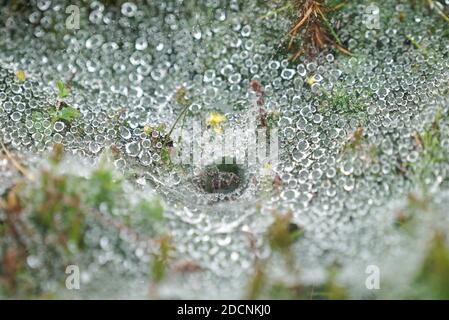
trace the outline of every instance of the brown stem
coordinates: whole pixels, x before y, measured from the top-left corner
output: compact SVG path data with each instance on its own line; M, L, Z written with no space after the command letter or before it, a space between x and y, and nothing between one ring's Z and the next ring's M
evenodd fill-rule
M34 176L33 176L17 161L16 161L12 155L5 146L3 142L1 141L0 140L0 144L6 156L11 162L14 167L24 176L29 180L34 181L35 181Z

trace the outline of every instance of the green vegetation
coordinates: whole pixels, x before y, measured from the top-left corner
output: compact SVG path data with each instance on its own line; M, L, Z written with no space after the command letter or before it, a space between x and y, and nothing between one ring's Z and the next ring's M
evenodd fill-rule
M266 120L267 124L267 128L269 129L273 129L273 128L277 127L277 123L280 117L280 112L276 111L271 111L273 112L268 112L267 115Z
M53 292L45 287L46 279L51 279L63 286L65 277L65 266L84 259L92 260L96 258L91 255L98 243L87 240L86 235L89 229L100 228L105 232L110 231L114 234L126 229L136 235L137 230L143 234L157 236L163 229L155 226L163 220L163 207L158 199L148 200L141 196L135 205L126 200L122 191L122 183L104 163L90 173L88 177L60 173L64 156L62 145L56 144L49 158L49 167L43 167L35 176L25 175L24 180L17 183L0 197L0 208L7 214L0 217L0 237L3 241L0 245L0 292L10 297L18 298L47 296ZM161 280L163 262L167 254L165 242L161 241L161 254L155 278ZM110 213L118 211L123 213L117 216ZM124 242L121 246L127 245L125 240L119 240ZM40 266L44 267L41 271Z
M323 284L317 285L306 285L299 283L288 285L279 281L272 284L268 291L270 299L305 300L315 299L328 300L345 300L349 298L349 295L346 288L337 283L336 278L338 274L338 268L335 266L331 266L327 271L327 279Z
M70 91L61 80L56 81L57 89L58 99L55 106L50 106L47 111L52 123L54 123L58 121L62 121L69 125L76 119L81 117L81 112L65 103L64 99L70 95ZM37 120L37 113L33 112L33 121Z
M407 203L405 207L395 213L394 226L398 229L411 233L415 230L416 223L418 223L418 219L423 213L427 214L432 211L430 205L432 202L432 198L428 194L424 193L420 195L413 193L407 193Z
M370 164L379 162L379 158L381 154L381 149L376 145L370 144L366 136L362 127L358 127L350 134L346 141L342 146L340 154L343 158L356 156L357 158L366 163Z
M322 287L317 290L318 294L321 294L323 298L330 300L345 300L349 298L349 296L346 288L337 283L337 278L339 269L335 264L328 269L328 276L327 280Z
M442 147L441 143L441 139L440 122L442 119L442 111L438 110L432 123L426 130L419 135L422 143L423 153L423 161L427 164L433 164L442 162L446 162L448 159L446 150Z
M182 87L178 88L175 94L175 99L176 103L180 105L182 109L178 116L170 128L166 136L165 137L164 143L164 147L168 145L170 141L170 137L173 131L180 120L183 119L188 110L188 109L192 103L192 100L187 98L187 91L185 87Z
M422 264L421 268L417 275L415 282L417 289L417 293L420 298L431 299L442 299L446 300L449 299L449 250L444 233L436 231L434 235Z
M164 123L161 123L154 127L150 126L145 126L144 129L144 133L149 136L151 137L153 132L156 131L159 135L163 133L166 127Z
M336 265L331 266L327 271L327 278L324 283L317 285L302 284L299 280L299 269L293 256L292 247L302 236L304 233L303 229L291 221L292 217L291 212L283 215L275 213L273 222L269 227L266 234L266 238L273 252L266 260L262 261L256 257L253 273L249 280L246 298L251 299L265 298L274 299L322 299L337 300L348 299L349 295L346 288L342 286L337 282L337 278L339 269ZM275 278L269 274L269 268L271 264L279 265L281 260L276 258L276 253L280 253L287 267L286 271L290 278L297 279L286 283L280 279Z
M173 131L181 119L184 119L193 100L187 97L187 89L184 87L179 87L175 93L175 102L182 107L181 111L177 117L168 131L168 133L164 135L162 133L165 128L165 124L160 124L158 127L154 128L147 126L144 128L144 132L149 135L155 130L159 131L159 136L161 140L162 144L160 151L160 155L163 163L167 165L172 165L170 153L170 148L173 147L173 141L171 135Z
M342 153L344 154L348 152L353 152L361 147L364 140L365 139L364 134L364 129L362 128L357 128L352 134L349 140L343 146Z
M187 107L191 105L192 103L191 99L187 98L187 89L184 87L179 87L175 93L175 99L176 103L183 107Z
M412 35L405 35L406 39L417 49L420 50L425 57L428 57L429 53L428 50L421 45L416 41Z
M368 11L364 1L326 0L237 1L226 8L212 2L196 7L193 0L133 7L119 7L127 0L101 0L114 8L103 9L104 18L120 17L120 24L97 23L103 16L83 6L83 19L91 19L78 31L67 31L56 7L19 0L10 0L4 11L6 36L0 42L5 49L6 68L21 67L36 76L31 82L23 70L1 72L0 114L5 124L2 140L5 185L0 196L0 296L10 298L49 298L64 282L64 266L78 261L95 268L86 271L86 279L99 270L103 274L120 265L120 279L149 280L153 294L170 278L177 252L174 244L180 241L180 253L200 258L205 268L230 267L243 274L249 260L254 264L246 292L246 298L303 299L348 299L349 291L342 285L338 264L329 267L331 257L342 257L346 272L353 271L356 264L377 257L385 269L409 253L411 263L423 258L415 275L408 273L385 285L404 285L397 297L449 299L449 248L443 226L447 222L444 207L448 185L447 112L439 110L423 130L422 120L447 100L446 55L447 7L437 7L437 0L418 0L379 4L381 29L363 25L353 25L351 21L367 20ZM257 128L270 130L282 122L280 164L270 163L244 171L237 164L219 164L194 169L195 176L199 173L203 192L218 193L201 200L202 194L189 194L191 176L172 162L174 131L195 115L207 121L210 133L222 134L225 123L243 127L250 94L244 85L250 80L255 94ZM57 144L47 161L38 161L52 141L63 141L77 157L95 161L96 145L111 145L113 161L125 173L118 175L106 161L92 169L85 165L79 175L75 157L65 158L62 145ZM56 80L52 105L40 103L51 99L43 87L54 68L60 71L77 69L80 74L80 93L71 99L73 79ZM287 55L276 48L280 30L290 27L288 48L301 65L286 61ZM243 197L230 206L225 202L209 205L207 199L232 197L224 194L248 186ZM153 123L142 128L143 121L152 117L154 107L166 104L170 104L156 118L174 122ZM33 59L35 45L45 57L55 51L54 58L39 72L39 59ZM217 241L234 222L239 233L230 243ZM349 61L326 54L334 49L350 55L345 46L358 55ZM158 192L170 203L170 222L164 225L164 206ZM255 232L246 251L233 251L246 245L240 236ZM395 207L398 202L402 208L386 213L385 222L372 214ZM307 209L307 231L294 221ZM170 91L174 81L191 81L191 85ZM199 270L196 262L183 264L178 270ZM148 29L153 31L156 43L145 44ZM421 258L418 251L428 235L430 242ZM351 283L355 292L361 293L355 282L364 275L354 274ZM310 283L321 270L326 274L316 286ZM4 143L17 153L16 162L7 152ZM273 210L273 222L267 227L267 210ZM373 169L358 160L378 161ZM202 280L207 287L213 279L208 272ZM86 127L86 140L74 135ZM415 178L427 186L420 194ZM101 284L92 282L90 297ZM346 254L358 257L351 266ZM278 17L279 13L291 15L291 21ZM391 171L400 164L403 175ZM371 296L380 298L386 291L377 291ZM38 39L25 44L19 38ZM176 283L170 283L170 292L176 292ZM81 111L90 117L83 124ZM118 32L123 40L110 39ZM394 269L381 274L387 279ZM342 129L349 135L341 141ZM333 82L333 90L322 89ZM310 267L319 264L318 273Z
M102 3L106 6L115 7L119 7L121 4L125 2L125 0L101 0Z
M330 47L332 47L341 52L347 55L352 55L342 44L335 29L330 22L328 17L332 12L336 11L344 6L343 2L334 3L332 8L325 0L293 0L293 9L297 12L293 26L288 33L289 40L288 49L294 51L291 60L296 60L304 54L312 56L317 52L322 51ZM297 38L300 38L300 43L298 47L294 46Z
M415 162L411 163L409 162L405 163L405 167L411 170L419 183L426 185L425 180L434 176L434 166L448 161L449 160L447 152L441 143L442 135L440 123L447 115L443 114L440 108L436 113L434 119L431 124L424 129L422 133L416 133L413 138L414 138L417 150L420 151L420 158Z
M449 18L445 12L444 12L440 3L433 0L409 0L411 4L415 9L419 6L423 7L429 10L429 11L433 11L439 15L437 16L439 16L448 23L449 23ZM423 9L422 7L421 10Z
M299 226L292 221L292 212L289 212L283 215L277 214L274 215L274 222L270 226L267 231L266 236L269 244L273 251L281 253L284 258L288 268L294 272L295 266L295 257L294 252L292 248L293 244L304 234L304 230Z
M113 208L115 205L117 200L122 192L120 181L114 179L113 175L111 171L104 167L101 167L92 172L90 179L89 186L89 193L87 196L86 202L96 207L98 207L103 204L107 204L108 208Z
M59 110L55 109L51 109L49 112L51 119L52 123L56 122L57 121L63 121L68 124L70 124L73 120L81 117L81 112L78 110L70 106L66 105Z
M295 262L292 249L292 245L302 236L303 230L297 225L291 221L292 215L290 212L286 214L281 214L275 213L273 222L269 227L265 235L267 241L273 251L270 257L263 261L256 257L254 267L253 273L249 280L246 298L249 299L257 299L268 294L273 298L281 298L279 291L284 291L278 288L282 285L273 279L267 273L269 264L276 260L274 257L274 253L280 253L287 265L290 272L296 272L295 267Z
M274 222L269 226L267 234L267 238L271 248L276 251L284 253L289 250L294 243L303 235L304 231L296 224L291 221L292 217L292 213L291 212L284 215L275 214L274 218Z
M58 97L61 99L63 99L70 95L70 91L68 89L65 85L63 81L59 80L56 82L58 93Z
M175 249L172 243L172 238L168 234L164 234L157 240L158 244L158 250L152 254L152 258L150 262L150 278L151 282L149 295L157 298L158 294L157 290L162 281L164 280L167 274L170 263L172 257L171 256Z
M449 249L446 238L447 234L432 222L438 219L438 211L446 209L444 207L439 209L435 204L435 200L428 192L424 191L422 195L411 193L407 194L407 202L403 209L397 212L395 217L394 224L399 230L408 232L410 237L417 237L417 230L422 230L423 224L426 229L430 231L428 235L430 239L421 263L412 279L410 289L404 293L405 298L420 299L449 299ZM428 218L432 215L432 219Z
M258 298L263 295L267 280L266 267L266 263L258 260L256 260L255 267L253 272L249 280L248 288L247 290L246 299L253 300Z
M366 111L366 105L361 102L360 96L355 93L350 93L341 85L336 85L330 93L323 90L323 93L320 99L320 112L328 112L344 114L348 115Z
M163 280L166 274L171 251L173 250L171 237L167 235L163 235L158 241L159 246L158 251L154 253L153 258L151 264L151 277L154 282L158 284Z

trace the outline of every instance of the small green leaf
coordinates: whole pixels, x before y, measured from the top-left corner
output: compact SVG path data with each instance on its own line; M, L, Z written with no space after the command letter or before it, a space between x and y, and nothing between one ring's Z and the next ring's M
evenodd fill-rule
M60 119L65 120L70 122L71 121L76 118L78 118L81 116L81 112L78 110L70 106L64 106L60 111Z
M165 124L164 123L160 123L155 129L159 132L160 132L160 133L164 131L165 127Z
M78 110L70 106L66 105L60 110L52 110L48 113L52 116L51 117L53 123L57 121L65 121L69 123L71 122L75 119L81 117L81 112Z
M170 152L168 148L169 147L163 147L161 150L161 158L163 162L163 163L170 164L171 160L170 156Z
M59 98L63 98L67 97L70 93L68 89L66 88L64 83L60 80L58 80L56 84L57 85L58 93Z

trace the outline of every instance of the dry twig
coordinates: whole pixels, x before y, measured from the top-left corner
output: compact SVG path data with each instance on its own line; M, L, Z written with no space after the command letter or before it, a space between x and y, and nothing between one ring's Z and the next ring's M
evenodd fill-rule
M288 50L295 50L295 52L291 58L291 60L297 60L301 55L305 54L312 56L317 52L322 50L329 46L332 46L344 54L351 55L351 54L348 50L344 48L336 33L329 22L326 17L326 12L329 11L336 10L336 8L328 9L325 5L323 0L293 0L295 7L298 12L298 17L288 34L289 38ZM299 48L295 48L295 41L299 35L301 39L301 43Z

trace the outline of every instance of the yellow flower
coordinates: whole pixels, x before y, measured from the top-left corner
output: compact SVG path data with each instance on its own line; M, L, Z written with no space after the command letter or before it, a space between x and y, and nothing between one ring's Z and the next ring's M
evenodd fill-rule
M316 84L316 80L314 76L310 76L312 77L309 77L306 81L309 86L312 86L315 82Z
M227 120L225 116L217 112L212 112L209 117L207 121L207 124L213 128L215 132L219 134L223 132L221 125L221 124Z
M145 125L143 130L145 134L150 135L152 134L153 128L147 125Z
M212 112L208 120L208 124L214 127L219 125L223 122L226 121L226 117L223 115L217 112Z
M21 70L18 70L16 73L17 78L22 82L24 82L26 79L26 75L25 71Z
M268 163L264 163L262 173L263 171L263 175L270 175L272 173L273 165L271 163L267 162Z

